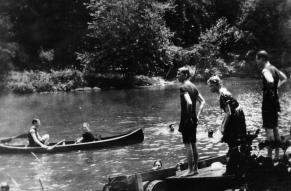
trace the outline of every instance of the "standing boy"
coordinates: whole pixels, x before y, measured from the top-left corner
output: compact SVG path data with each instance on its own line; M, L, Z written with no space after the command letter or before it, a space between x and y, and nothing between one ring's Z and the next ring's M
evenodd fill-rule
M198 174L198 153L196 145L196 130L199 116L205 103L204 99L198 91L196 87L190 80L190 73L189 68L183 67L178 69L177 78L182 84L180 88L181 113L181 118L179 128L180 133L181 131L183 142L187 150L188 170L183 176L189 176L193 175ZM196 102L200 102L200 106L196 114Z
M280 112L280 106L279 102L278 89L282 84L286 82L287 78L285 74L279 70L269 62L269 54L264 50L262 50L257 53L256 57L256 61L259 68L262 71L263 87L262 114L263 123L263 127L266 131L267 140L276 142L280 141L280 138L278 130L278 112ZM275 153L275 159L279 159L279 148L276 148ZM268 146L268 157L272 157L272 148Z

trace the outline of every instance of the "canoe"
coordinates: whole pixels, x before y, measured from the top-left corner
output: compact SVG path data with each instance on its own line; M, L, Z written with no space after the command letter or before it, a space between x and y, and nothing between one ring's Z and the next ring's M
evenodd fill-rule
M101 137L101 140L98 140L90 142L82 143L77 143L76 145L75 141L65 141L61 144L54 147L54 149L50 150L45 149L40 147L27 147L29 146L23 144L15 145L9 145L9 142L14 138L16 137L12 137L4 138L0 139L0 154L5 153L32 153L30 152L37 153L49 153L66 152L80 150L99 149L117 146L121 146L133 144L141 142L144 140L144 136L143 131L141 128L131 131L129 131L120 135L113 136L107 137ZM54 145L58 143L50 143L49 146L53 146Z

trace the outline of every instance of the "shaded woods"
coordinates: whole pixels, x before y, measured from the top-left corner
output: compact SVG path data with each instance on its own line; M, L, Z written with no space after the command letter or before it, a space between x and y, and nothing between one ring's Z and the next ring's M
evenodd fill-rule
M265 49L272 54L272 62L280 68L290 68L290 50L291 20L289 0L202 0L198 1L182 0L65 0L59 1L19 0L0 0L0 67L2 82L8 82L3 84L16 92L23 92L69 90L80 87L130 86L138 81L142 86L151 83L147 76L161 76L165 78L172 78L175 74L178 67L185 65L196 66L196 78L202 80L213 74L230 75L252 71L251 75L256 75L253 64L254 54L258 49ZM144 76L139 78L135 76Z

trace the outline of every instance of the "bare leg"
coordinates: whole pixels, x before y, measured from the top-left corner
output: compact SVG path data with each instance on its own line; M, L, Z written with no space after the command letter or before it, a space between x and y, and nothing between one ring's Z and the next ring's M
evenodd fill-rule
M197 169L195 171L195 168L197 168L197 163L196 165L197 161L195 161L195 158L198 159L198 155L196 147L196 146L195 144L195 149L194 151L193 143L186 143L185 145L187 152L188 169L188 171L181 176L191 176L197 174Z
M191 143L193 151L193 157L194 161L193 159L194 166L193 171L194 169L194 174L197 174L198 172L198 158L199 160L198 152L197 148L196 143Z
M268 141L274 141L274 136L273 129L266 129L267 142ZM272 147L270 146L267 147L268 151L268 157L272 158Z
M273 129L274 139L276 141L281 141L279 133L278 128L274 128L276 129ZM279 148L275 148L275 159L279 159Z
M41 137L41 141L43 141L45 145L48 145L49 143L49 134L46 134Z

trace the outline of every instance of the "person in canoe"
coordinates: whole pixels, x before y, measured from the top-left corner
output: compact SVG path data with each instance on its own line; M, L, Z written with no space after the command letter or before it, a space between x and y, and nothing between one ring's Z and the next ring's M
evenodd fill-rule
M199 117L205 103L204 99L194 84L190 80L190 71L188 67L183 67L178 69L177 75L177 79L182 83L180 87L180 95L181 113L181 117L179 127L179 131L182 135L182 139L187 151L188 171L181 176L189 176L193 175L198 174L198 153L196 145L196 130ZM200 104L198 111L196 113L196 101Z
M283 72L279 70L269 62L269 54L264 50L262 50L257 53L256 58L257 65L261 72L263 84L263 88L262 111L263 127L266 131L267 141L271 141L280 142L280 138L278 130L278 112L280 112L280 107L278 91L281 85L287 81L287 77ZM275 159L279 159L279 148L275 148ZM268 157L272 158L272 148L268 146Z
M227 155L228 157L228 162L227 162L225 175L232 174L236 173L239 167L240 162L240 153L239 146L242 150L244 147L244 141L246 141L246 126L245 117L244 113L237 100L233 98L232 94L223 86L221 79L217 76L212 76L207 82L210 89L213 93L217 93L220 95L219 99L220 107L224 112L224 118L220 129L223 135L222 140L220 141L227 143L229 148Z
M33 119L32 121L32 125L29 130L28 135L29 146L32 147L41 147L47 149L49 149L48 143L49 139L49 135L47 134L40 136L39 132L38 134L38 130L41 125L41 123L39 119Z
M82 137L78 138L76 141L76 143L82 143L95 141L95 138L89 126L91 126L88 123L84 122L82 126L82 128L83 132Z

